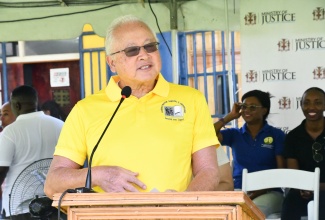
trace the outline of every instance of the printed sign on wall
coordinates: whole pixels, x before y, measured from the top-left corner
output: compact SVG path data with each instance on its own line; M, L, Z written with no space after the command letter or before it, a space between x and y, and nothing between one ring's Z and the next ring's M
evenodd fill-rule
M271 93L271 110L267 121L272 125L281 129L285 132L288 132L300 124L304 117L300 105L301 97L305 90L311 87L317 87L325 89L325 61L324 57L325 51L325 0L319 0L308 1L302 0L276 0L272 1L264 0L250 0L241 5L241 46L242 68L242 90L243 94L248 91L256 89Z
M50 81L51 87L65 87L70 85L69 76L69 68L58 68L54 69L50 69Z

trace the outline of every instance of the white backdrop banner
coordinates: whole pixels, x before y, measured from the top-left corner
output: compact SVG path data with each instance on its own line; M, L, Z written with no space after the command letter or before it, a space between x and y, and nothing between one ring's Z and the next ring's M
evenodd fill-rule
M300 105L301 96L305 90L311 87L319 87L325 90L325 0L246 0L242 2L240 11L241 19L241 43L242 65L242 93L255 89L271 93L271 109L268 121L271 125L283 129L286 133L299 125L304 118Z

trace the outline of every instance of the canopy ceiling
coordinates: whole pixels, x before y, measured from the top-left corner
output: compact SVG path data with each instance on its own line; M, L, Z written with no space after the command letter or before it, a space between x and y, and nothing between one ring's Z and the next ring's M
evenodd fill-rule
M60 0L56 1L48 0L5 0L0 2L0 42L23 41L50 40L70 39L78 37L80 35L85 24L91 24L95 32L101 36L105 36L105 32L107 27L112 20L120 15L133 14L145 20L158 32L159 30L157 26L155 17L151 10L152 9L157 18L160 29L163 32L175 29L182 31L197 30L227 30L227 26L231 30L239 30L239 0L150 0L150 5L148 0L111 1L107 0ZM177 14L177 23L173 17Z

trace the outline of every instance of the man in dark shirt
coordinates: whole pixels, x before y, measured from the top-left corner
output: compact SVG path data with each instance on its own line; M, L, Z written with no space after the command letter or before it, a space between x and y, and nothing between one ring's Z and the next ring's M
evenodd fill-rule
M284 156L287 162L287 167L291 169L299 169L314 172L316 166L320 168L320 196L319 207L324 207L325 205L325 146L325 119L323 114L325 110L325 92L321 89L313 86L305 91L302 97L301 104L301 108L305 117L301 124L288 133L285 140ZM301 216L307 215L307 205L310 200L313 200L313 192L294 189L291 189L288 193L283 203L281 220L300 220ZM319 219L325 219L325 209L321 208L319 211Z

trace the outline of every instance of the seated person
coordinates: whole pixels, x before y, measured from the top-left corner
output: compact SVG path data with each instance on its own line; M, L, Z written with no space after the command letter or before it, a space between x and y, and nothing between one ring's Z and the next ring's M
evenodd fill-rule
M325 154L325 120L324 116L325 106L325 93L321 88L313 87L306 90L303 95L301 101L301 108L305 118L300 125L295 128L288 133L285 139L284 157L286 158L288 168L305 170L314 172L316 166L320 168L320 184L319 207L319 219L325 219L325 162L324 158ZM307 216L307 205L309 201L313 199L313 193L309 191L290 189L285 198L282 209L281 220L300 220L301 216Z
M242 103L234 103L232 111L223 118L214 124L216 133L221 144L226 145L232 148L233 160L233 174L235 190L241 190L242 184L242 169L247 168L249 172L253 172L267 169L284 168L284 159L282 155L285 134L281 130L269 125L266 120L270 110L270 94L259 90L253 90L246 93L242 96ZM268 189L249 192L249 196L260 209L267 216L273 213L280 213L283 199L283 192L279 189ZM241 115L246 122L241 128L228 128L221 130L227 123L240 117Z

